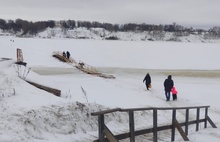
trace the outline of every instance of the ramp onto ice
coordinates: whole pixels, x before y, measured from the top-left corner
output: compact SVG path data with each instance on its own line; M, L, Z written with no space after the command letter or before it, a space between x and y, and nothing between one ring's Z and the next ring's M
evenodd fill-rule
M105 78L114 79L116 78L112 75L109 75L98 72L95 67L93 67L87 64L80 61L75 67L80 70L88 74L94 75Z
M76 64L76 62L71 56L68 58L62 54L64 53L59 51L54 51L52 54L52 56L63 62L72 63Z
M116 78L112 75L109 75L98 72L95 67L89 65L81 61L78 62L78 63L71 57L67 58L64 54L63 56L63 52L58 51L54 51L56 52L53 52L52 56L63 62L65 62L69 64L71 64L78 69L84 72L85 73L98 76L99 77L107 78L111 79L115 79Z

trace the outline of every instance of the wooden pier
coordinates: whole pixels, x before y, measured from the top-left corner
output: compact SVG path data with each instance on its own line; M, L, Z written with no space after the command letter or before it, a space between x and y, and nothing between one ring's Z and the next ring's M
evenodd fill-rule
M71 57L68 59L67 57L63 56L63 53L59 51L54 51L56 52L53 52L52 56L63 62L65 62L72 65L83 72L88 74L93 75L104 78L109 79L114 79L116 78L112 75L104 74L97 71L96 68L81 61L78 62L78 63Z

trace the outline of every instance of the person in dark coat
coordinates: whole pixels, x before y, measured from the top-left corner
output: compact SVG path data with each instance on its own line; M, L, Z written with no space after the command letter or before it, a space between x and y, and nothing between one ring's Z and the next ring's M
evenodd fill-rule
M66 59L66 54L63 50L63 55Z
M143 81L143 83L144 81L147 89L148 91L151 83L151 78L149 73L147 73Z
M69 59L70 55L70 52L68 50L66 53L67 58Z
M170 74L167 79L165 79L164 83L164 87L165 91L166 101L169 101L170 99L170 94L172 87L173 89L174 83L172 79L172 77Z

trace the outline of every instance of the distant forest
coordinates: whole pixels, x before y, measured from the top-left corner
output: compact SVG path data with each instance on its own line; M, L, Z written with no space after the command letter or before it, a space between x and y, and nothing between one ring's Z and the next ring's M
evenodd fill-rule
M4 32L8 32L15 33L13 34L19 33L22 35L31 34L29 35L34 35L45 30L47 28L52 28L59 27L65 30L71 30L77 28L83 27L88 29L93 28L102 28L109 31L114 32L125 32L129 31L138 32L150 31L157 32L173 32L180 35L184 34L185 35L192 33L196 33L198 34L205 33L210 35L208 36L216 37L220 38L220 27L214 27L208 30L200 29L193 29L191 26L190 28L184 27L175 23L175 22L171 24L165 25L160 25L144 24L146 23L140 24L130 23L124 24L118 25L120 24L102 23L95 21L92 22L86 21L64 20L60 21L55 21L51 20L45 21L38 21L36 22L28 21L20 19L12 20L8 20L0 19L0 30L1 28Z

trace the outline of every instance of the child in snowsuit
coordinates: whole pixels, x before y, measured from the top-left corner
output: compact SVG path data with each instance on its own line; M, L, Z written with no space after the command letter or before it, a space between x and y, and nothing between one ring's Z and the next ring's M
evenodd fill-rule
M173 98L173 100L177 100L177 93L178 93L175 87L173 85L173 88L171 90Z

